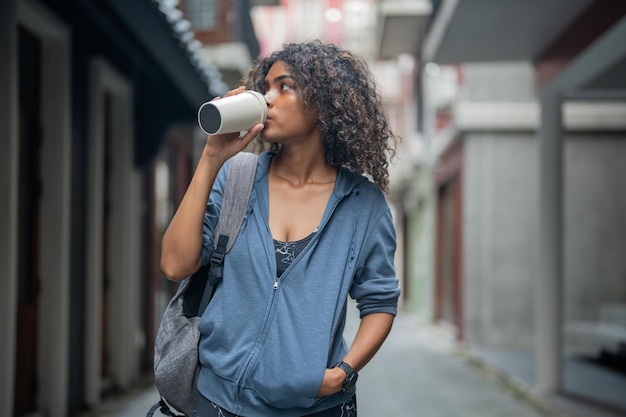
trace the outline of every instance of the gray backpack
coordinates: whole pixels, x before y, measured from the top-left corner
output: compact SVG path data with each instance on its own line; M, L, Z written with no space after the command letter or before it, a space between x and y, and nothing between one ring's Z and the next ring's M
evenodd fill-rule
M155 381L161 400L148 411L147 417L151 417L158 408L164 415L179 416L171 408L183 413L183 416L193 416L197 392L196 384L199 370L198 345L200 338L198 324L222 276L224 256L229 252L236 239L244 218L253 186L258 159L257 155L249 153L238 153L229 163L223 200L219 218L215 231L215 247L209 264L202 267L194 274L182 281L176 293L170 301L164 313L155 341L154 367Z

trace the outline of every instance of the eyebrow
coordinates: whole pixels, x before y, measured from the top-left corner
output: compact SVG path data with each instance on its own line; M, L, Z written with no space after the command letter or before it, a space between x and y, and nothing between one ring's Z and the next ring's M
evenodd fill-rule
M282 74L284 75L280 75L274 78L273 82L278 82L284 79L290 78L288 79L294 80L294 78L292 75L288 74ZM264 81L264 84L270 83L269 82L266 78Z

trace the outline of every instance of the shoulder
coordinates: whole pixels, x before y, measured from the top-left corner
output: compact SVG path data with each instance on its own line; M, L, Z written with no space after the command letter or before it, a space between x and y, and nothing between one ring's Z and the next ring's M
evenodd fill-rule
M355 173L346 168L340 168L338 180L341 182L340 187L342 192L346 194L354 194L361 199L365 199L382 205L388 208L387 198L384 192L372 181L368 178L360 174Z

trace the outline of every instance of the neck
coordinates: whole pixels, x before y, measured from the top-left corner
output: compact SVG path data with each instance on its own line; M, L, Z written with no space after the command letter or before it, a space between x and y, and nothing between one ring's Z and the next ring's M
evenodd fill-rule
M314 151L310 150L305 151L301 150L300 151L287 147L282 147L272 161L270 168L271 173L276 176L293 184L300 185L304 184L333 182L336 177L337 170L329 164L327 162L324 156L323 150Z

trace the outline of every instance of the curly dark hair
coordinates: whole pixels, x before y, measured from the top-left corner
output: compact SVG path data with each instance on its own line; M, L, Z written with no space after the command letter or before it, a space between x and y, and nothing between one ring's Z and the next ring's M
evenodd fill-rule
M291 71L306 108L317 112L327 162L334 167L345 167L357 173L368 175L385 192L389 183L388 158L395 156L395 148L399 138L393 134L387 121L382 102L372 75L365 61L352 53L332 44L325 44L319 41L286 44L282 49L258 60L250 71L243 84L249 89L261 91L266 76L273 64L279 61L284 62ZM270 147L277 151L277 144Z

